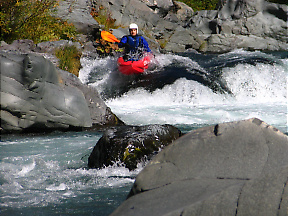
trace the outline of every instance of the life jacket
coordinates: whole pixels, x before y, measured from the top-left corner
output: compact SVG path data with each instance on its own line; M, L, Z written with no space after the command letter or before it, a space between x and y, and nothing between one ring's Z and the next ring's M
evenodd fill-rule
M126 60L129 60L136 61L140 59L143 53L141 52L144 52L140 49L144 47L143 46L141 39L141 36L137 35L134 37L130 36L132 35L127 35L127 42L129 46L125 49L126 58L129 58Z

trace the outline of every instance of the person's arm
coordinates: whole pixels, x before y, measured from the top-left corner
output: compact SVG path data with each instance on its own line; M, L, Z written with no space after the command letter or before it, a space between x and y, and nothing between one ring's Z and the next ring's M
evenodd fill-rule
M127 38L125 35L124 38L123 36L121 40L118 44L118 47L121 48L125 47L126 45L127 47Z
M151 52L151 48L150 50L149 45L148 43L142 35L141 37L142 43L145 50L145 51L150 52Z

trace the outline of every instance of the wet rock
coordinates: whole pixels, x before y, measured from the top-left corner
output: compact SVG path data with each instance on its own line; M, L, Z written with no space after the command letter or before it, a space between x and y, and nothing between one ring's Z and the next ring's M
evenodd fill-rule
M254 118L247 120L220 124L195 130L181 137L168 146L152 159L148 165L139 173L131 190L129 197L112 215L122 216L155 215L187 215L191 216L224 215L287 215L288 201L288 136L260 120Z
M128 126L114 127L109 129L105 131L103 135L97 143L88 159L88 167L91 168L103 168L101 167L112 165L119 162L122 163L130 170L136 169L139 162L143 161L152 156L158 152L165 146L166 146L179 137L181 133L178 129L173 126L169 125L150 125L146 126Z

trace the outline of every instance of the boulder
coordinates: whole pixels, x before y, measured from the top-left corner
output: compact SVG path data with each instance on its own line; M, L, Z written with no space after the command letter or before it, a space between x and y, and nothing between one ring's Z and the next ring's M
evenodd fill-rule
M106 166L112 165L116 163L122 163L130 170L136 169L139 162L146 160L161 150L165 146L166 146L179 137L181 133L176 127L169 125L149 125L145 126L126 126L114 127L109 129L105 131L103 135L97 143L94 148L88 159L88 168L102 168Z
M195 130L181 137L165 148L157 155L151 161L137 176L128 198L120 207L113 212L111 216L131 215L135 216L142 215L158 216L162 215L169 216L180 215L184 216L235 215L287 215L288 205L288 136L257 118L246 120L220 124Z
M68 72L57 69L51 62L42 56L32 53L23 54L15 52L0 51L1 71L1 133L22 132L43 132L56 129L63 130L89 128L93 125L112 125L125 124L117 118L105 104L96 90L82 84L80 80L75 76Z
M218 17L222 19L237 19L245 17L251 17L264 10L263 9L265 1L263 0L254 0L250 1L244 0L228 0L230 1L224 0L219 0L218 5Z
M61 85L61 79L54 65L43 57L32 54L18 54L1 52L1 127L3 131L17 130L16 131L32 128L36 130L43 128L47 129L52 128L87 127L91 127L92 124L89 110L82 92L77 89L70 86Z
M234 49L237 49L242 48L248 50L282 50L280 49L286 46L288 50L288 44L283 42L277 41L276 39L272 38L264 38L251 35L243 36L245 35L236 35L232 34L228 35L218 34L213 34L210 36L204 41L199 49L203 52L223 53L228 52Z
M121 125L125 125L125 123L117 117L105 103L101 97L98 91L93 87L84 84L74 75L68 72L58 69L58 71L60 74L62 81L64 85L69 86L76 88L82 92L89 110L92 123L92 127L113 126Z
M221 53L241 48L249 50L268 50L273 51L288 50L287 23L287 5L269 3L263 0L244 1L234 0L224 1L220 1L218 10L208 11L197 11L186 24L185 26L187 30L199 35L204 35L203 38L206 38L205 43L207 45L206 49L191 47L201 51ZM221 43L217 40L215 38L221 39Z
M167 51L176 52L185 52L187 49L192 48L199 50L200 47L203 42L204 44L204 39L200 37L196 34L193 34L193 32L189 31L186 29L180 26L176 28L176 30L171 36L165 47L166 52Z
M177 18L182 22L184 23L188 21L192 16L194 12L192 8L186 5L185 3L177 1L174 1L175 5L176 13Z
M95 33L99 30L100 26L99 25L94 18L90 15L92 4L91 6L91 1L83 0L76 0L78 1L70 0L62 0L64 1L59 1L59 5L57 8L55 15L56 16L64 20L68 20L68 22L74 24L74 25L78 31L86 35L91 39L95 38Z

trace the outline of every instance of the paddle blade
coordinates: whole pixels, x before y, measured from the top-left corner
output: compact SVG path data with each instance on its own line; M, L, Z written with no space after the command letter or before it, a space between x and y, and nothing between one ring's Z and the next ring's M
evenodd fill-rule
M101 31L101 37L105 40L109 42L120 42L120 40L119 40L112 34L106 31Z

